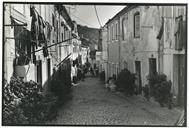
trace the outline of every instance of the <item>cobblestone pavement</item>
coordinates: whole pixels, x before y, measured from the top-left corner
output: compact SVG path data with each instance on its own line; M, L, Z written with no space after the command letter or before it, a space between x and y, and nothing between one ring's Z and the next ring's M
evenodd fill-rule
M78 86L73 86L73 98L65 105L59 110L57 119L47 123L53 125L173 125L180 116L181 110L174 108L170 110L166 107L162 108L156 103L149 102L145 100L139 96L124 97L114 92L112 92L105 88L103 84L96 78L88 77L84 82L80 82Z

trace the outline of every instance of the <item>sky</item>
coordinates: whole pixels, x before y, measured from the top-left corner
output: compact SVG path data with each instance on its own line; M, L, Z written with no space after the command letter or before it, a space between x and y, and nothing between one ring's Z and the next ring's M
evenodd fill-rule
M100 25L97 18L95 11L94 5L66 5L66 7L68 11L68 13L70 13L71 18L77 22L79 24L90 27L95 28L100 28ZM115 15L126 6L107 5L96 5L97 12L100 22L102 26L106 24L105 23Z

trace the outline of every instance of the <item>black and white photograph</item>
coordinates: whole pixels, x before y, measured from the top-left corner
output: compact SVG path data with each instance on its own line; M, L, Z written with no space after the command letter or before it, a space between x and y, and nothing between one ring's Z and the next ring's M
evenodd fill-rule
M51 1L45 2L38 1L36 2L26 1L22 2L16 1L9 2L5 0L2 4L2 36L2 99L2 126L95 126L146 127L174 127L187 127L187 37L188 3L148 3L106 2L55 2Z

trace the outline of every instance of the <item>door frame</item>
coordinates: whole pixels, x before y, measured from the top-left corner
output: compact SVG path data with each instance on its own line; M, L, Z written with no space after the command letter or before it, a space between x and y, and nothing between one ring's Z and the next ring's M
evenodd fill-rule
M141 61L137 60L135 60L135 71L136 75L140 75L137 77L139 77L139 81L138 90L137 89L138 93L138 94L142 94L142 83L141 70L142 70L141 65ZM139 74L137 74L138 71ZM139 66L139 67L138 68L138 66Z

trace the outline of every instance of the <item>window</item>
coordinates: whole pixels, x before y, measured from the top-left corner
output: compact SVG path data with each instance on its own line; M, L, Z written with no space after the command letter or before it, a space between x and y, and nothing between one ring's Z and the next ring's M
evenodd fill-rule
M126 40L126 21L125 17L122 21L122 39L125 40Z
M108 41L112 40L111 39L111 35L110 28L108 30L108 38L109 40Z
M140 13L138 12L137 11L134 15L134 36L135 38L139 38L140 36Z
M68 39L68 31L66 27L64 27L64 40Z
M62 32L62 42L64 39L64 34Z
M157 70L156 65L156 58L149 58L149 74L152 75L157 73L157 71L156 68Z
M117 41L118 37L118 23L116 23L116 27L115 34L115 38Z
M55 18L53 14L52 15L52 24L54 28L55 26Z
M111 38L113 41L114 37L114 29L112 25L111 35L112 33L111 37L113 38Z

